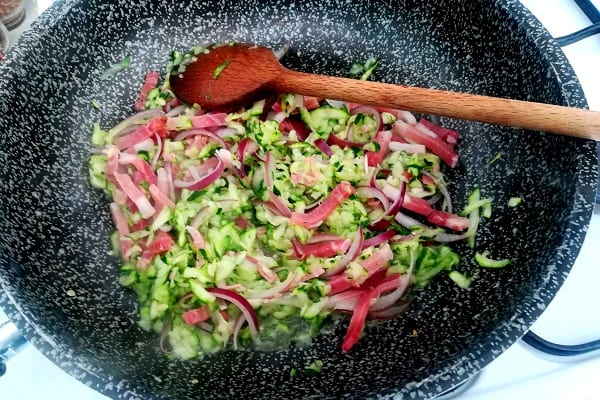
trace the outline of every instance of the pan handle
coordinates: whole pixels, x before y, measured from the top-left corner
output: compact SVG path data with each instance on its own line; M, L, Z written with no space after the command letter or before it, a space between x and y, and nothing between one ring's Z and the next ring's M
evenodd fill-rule
M24 347L27 343L25 338L18 330L15 324L9 321L0 322L0 378L6 371L6 367L5 362L18 353L20 349Z

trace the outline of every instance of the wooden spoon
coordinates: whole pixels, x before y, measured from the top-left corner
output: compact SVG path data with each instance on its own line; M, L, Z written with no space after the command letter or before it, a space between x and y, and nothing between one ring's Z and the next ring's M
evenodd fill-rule
M197 60L188 65L182 74L171 77L171 87L178 98L187 103L196 103L208 110L230 110L275 93L293 93L356 103L366 104L503 125L558 133L581 138L600 140L600 112L554 105L430 89L311 74L289 70L280 64L271 50L263 47L234 43L211 48L208 53L198 55Z

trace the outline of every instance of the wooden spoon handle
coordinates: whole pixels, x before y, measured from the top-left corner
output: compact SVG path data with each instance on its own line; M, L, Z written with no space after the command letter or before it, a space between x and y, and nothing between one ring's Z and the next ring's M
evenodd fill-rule
M600 113L583 109L485 96L421 88L305 73L284 69L273 85L276 91L295 93L350 102L373 105L490 123L500 125L552 132L585 139L600 140Z

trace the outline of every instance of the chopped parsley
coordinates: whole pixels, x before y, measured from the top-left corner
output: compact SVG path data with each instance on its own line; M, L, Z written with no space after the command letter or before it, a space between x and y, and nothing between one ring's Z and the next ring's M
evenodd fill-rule
M490 166L500 159L503 155L503 153L502 152L498 152L488 163L487 165L488 167Z
M216 80L226 67L230 64L230 60L227 60L225 61L215 68L213 76L213 79Z
M307 372L314 373L319 373L322 371L323 367L323 362L320 360L316 360L313 362L306 368Z
M100 77L101 80L108 80L115 75L127 69L131 66L131 58L128 54L119 62L113 65L106 70Z
M522 198L518 197L512 197L508 200L507 205L507 206L512 208L515 207L519 206L522 202Z
M353 64L349 72L349 75L355 78L362 80L367 80L371 75L377 66L380 64L381 60L377 58L372 57L368 58L364 64L356 63Z

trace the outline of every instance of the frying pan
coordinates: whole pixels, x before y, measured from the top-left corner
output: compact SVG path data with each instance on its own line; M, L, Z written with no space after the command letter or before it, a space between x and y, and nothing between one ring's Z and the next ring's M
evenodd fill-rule
M488 249L495 258L512 258L512 265L500 270L482 270L472 262L473 251L460 244L454 247L464 255L460 269L479 276L469 290L458 289L445 275L435 279L426 291L420 292L407 313L393 320L370 324L365 336L348 355L339 351L346 321L333 325L308 347L269 352L225 352L189 363L170 360L158 351L158 337L138 329L134 294L117 284L118 261L109 254L109 235L113 229L106 198L88 184L86 166L92 122L109 127L130 114L145 72L152 69L162 71L172 49L184 50L197 43L235 40L275 47L288 43L292 46L282 63L301 71L344 75L351 64L374 56L383 59L373 78L377 80L580 107L587 107L581 88L564 55L540 24L518 1L471 0L331 1L261 1L190 2L114 0L56 1L14 47L0 66L0 283L3 289L0 304L30 341L47 356L78 379L110 397L122 399L313 398L428 398L449 388L477 372L523 335L544 309L567 276L580 247L591 213L597 175L595 143L566 137L442 118L438 122L463 133L459 147L460 165L449 173L453 201L460 208L475 185L494 200L494 216L482 225L476 250ZM100 80L103 70L130 54L132 66L109 80ZM314 360L323 360L323 371L313 376L302 372ZM513 195L525 199L522 206L508 209L506 202ZM493 164L488 163L498 152L503 155ZM91 106L92 98L102 106L99 110ZM291 378L292 367L302 373Z

